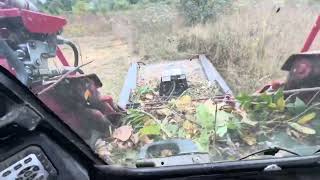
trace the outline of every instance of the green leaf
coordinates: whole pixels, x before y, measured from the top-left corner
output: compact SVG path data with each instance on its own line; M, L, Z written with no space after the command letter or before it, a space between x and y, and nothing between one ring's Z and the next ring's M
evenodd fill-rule
M300 99L297 96L294 103L290 103L286 105L286 107L290 113L294 115L299 114L306 110L307 109L307 105Z
M180 128L178 131L178 137L181 138L185 138L187 133L185 131L183 128Z
M201 151L206 152L210 151L209 150L210 137L210 133L208 131L204 130L205 131L202 131L200 135L195 141Z
M146 95L144 94L152 93L153 92L152 88L151 88L147 86L143 86L138 88L137 89L137 93L141 95Z
M262 102L266 105L268 105L272 103L272 96L265 93L264 93L260 95L259 98L259 102Z
M164 128L167 130L168 134L169 133L173 136L177 136L178 134L179 126L175 124L167 124L167 126L166 124Z
M241 128L241 125L239 120L235 119L230 119L232 120L228 121L227 126L227 128L233 130L237 130Z
M161 131L161 127L158 125L149 125L147 126L146 126L141 129L140 129L139 133L141 134L139 135L160 135Z
M250 106L253 99L253 97L248 95L248 94L241 93L240 95L236 97L236 99L240 104L243 108L248 109Z
M206 105L202 104L200 104L196 109L196 117L198 122L202 127L203 128L209 129L213 129L214 125L214 116L211 111Z
M219 127L218 126L217 133L219 137L222 137L227 133L228 129L227 125Z

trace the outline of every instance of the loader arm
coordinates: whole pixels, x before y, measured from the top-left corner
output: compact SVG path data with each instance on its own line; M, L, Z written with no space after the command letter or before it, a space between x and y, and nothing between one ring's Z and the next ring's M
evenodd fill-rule
M320 15L319 15L316 22L308 36L308 38L307 38L301 51L301 52L305 52L309 50L312 44L318 33L320 29Z

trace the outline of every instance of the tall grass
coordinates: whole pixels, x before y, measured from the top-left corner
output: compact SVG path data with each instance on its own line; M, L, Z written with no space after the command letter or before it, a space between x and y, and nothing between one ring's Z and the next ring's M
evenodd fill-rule
M285 73L280 70L281 66L290 54L299 52L318 14L317 9L305 3L294 3L276 4L271 1L265 0L263 1L245 1L249 4L238 4L232 14L220 16L216 21L204 24L200 24L193 26L185 26L181 21L181 17L177 14L172 13L171 24L158 27L154 29L144 28L137 26L138 34L138 47L141 56L147 56L151 59L171 59L180 58L187 55L204 53L210 57L213 63L223 75L226 80L236 92L251 92L266 83L272 79L285 79Z
M91 16L87 17L90 24L84 30L90 34L96 33L101 31L111 33L118 38L128 42L133 53L146 61L157 61L167 59L175 59L186 58L191 55L204 53L208 55L212 61L235 92L251 92L273 79L285 79L286 74L281 71L281 66L290 54L299 52L318 14L319 5L307 3L300 0L281 1L261 0L257 1L253 0L238 0L232 13L223 14L204 24L189 26L185 23L183 16L176 7L171 4L165 3L160 3L145 5L141 8L136 8L129 10L109 13L103 17L93 18ZM84 21L79 19L67 32L71 34L81 28L73 28L78 24ZM319 50L320 38L317 39L319 43L312 47Z

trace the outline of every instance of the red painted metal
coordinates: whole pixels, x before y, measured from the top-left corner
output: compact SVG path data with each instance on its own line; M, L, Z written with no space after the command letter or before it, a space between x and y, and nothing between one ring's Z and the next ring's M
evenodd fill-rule
M320 14L317 19L316 23L312 29L301 51L301 52L305 52L309 50L316 36L320 29Z
M57 47L56 52L56 54L58 58L64 67L65 66L70 66L64 55L59 47Z
M13 8L9 9L0 9L0 18L13 17L21 17L22 22L24 26L25 26L27 30L33 33L37 33L52 34L57 33L57 32L62 30L63 26L66 25L67 21L63 18L55 16L52 16L41 13L28 10Z

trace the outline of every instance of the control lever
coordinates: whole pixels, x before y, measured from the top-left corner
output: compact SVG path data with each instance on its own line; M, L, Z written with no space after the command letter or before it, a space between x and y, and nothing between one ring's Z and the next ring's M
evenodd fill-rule
M13 50L12 50L4 39L0 39L0 56L1 56L7 59L10 66L16 71L16 75L17 79L21 81L24 85L28 86L30 85L29 76L25 68L24 64L20 61L18 60L17 56Z

